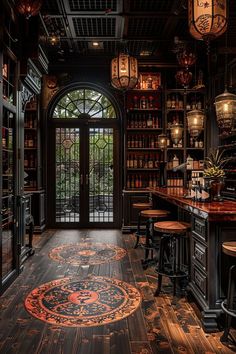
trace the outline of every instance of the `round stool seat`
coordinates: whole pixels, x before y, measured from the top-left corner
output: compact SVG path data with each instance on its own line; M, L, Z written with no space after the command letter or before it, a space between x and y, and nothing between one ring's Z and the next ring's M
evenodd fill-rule
M161 210L157 209L159 210L142 210L141 212L141 216L147 218L161 218L166 217L169 213L169 212L165 210Z
M191 227L190 223L175 221L161 221L154 224L154 230L162 233L175 234L179 234L184 233L191 228Z
M236 241L232 241L228 242L224 242L222 245L222 249L224 254L234 257L236 257Z
M152 206L152 204L147 202L145 203L146 202L142 202L138 203L133 203L132 206L134 209L144 210L146 209L150 209Z

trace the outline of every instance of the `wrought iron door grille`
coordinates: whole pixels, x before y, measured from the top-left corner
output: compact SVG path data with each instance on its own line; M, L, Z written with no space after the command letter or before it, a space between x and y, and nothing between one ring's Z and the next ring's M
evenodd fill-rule
M56 128L56 222L79 222L80 220L79 206L80 190L80 132L78 128Z
M89 131L89 222L113 222L113 178L114 180L113 171L113 128L90 128Z

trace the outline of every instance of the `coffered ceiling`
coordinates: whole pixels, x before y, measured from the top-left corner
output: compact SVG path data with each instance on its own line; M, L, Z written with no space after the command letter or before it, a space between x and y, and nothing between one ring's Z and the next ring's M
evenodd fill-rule
M130 54L145 60L154 60L174 62L176 47L183 41L191 42L198 51L206 52L205 44L199 41L193 41L188 31L187 12L187 0L88 0L44 0L40 16L44 32L43 39L48 51L49 58L55 62L62 62L69 59L74 60L78 58L93 57L111 57L115 55L122 49L128 50ZM228 35L228 44L236 50L236 13L235 0L229 0L230 5L229 12ZM223 37L212 42L213 51L225 46L224 35ZM53 36L57 37L58 43L52 45ZM97 46L92 45L97 41Z

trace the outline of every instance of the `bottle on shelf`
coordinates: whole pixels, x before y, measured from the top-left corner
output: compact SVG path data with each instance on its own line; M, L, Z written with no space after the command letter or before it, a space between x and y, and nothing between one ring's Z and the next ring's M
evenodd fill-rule
M152 119L151 114L148 115L147 124L147 128L152 128L153 127L153 123Z
M179 166L179 158L175 155L177 154L175 154L172 161L173 163L173 168L177 168L175 167Z
M193 159L189 154L187 157L187 164L186 169L189 170L193 170Z

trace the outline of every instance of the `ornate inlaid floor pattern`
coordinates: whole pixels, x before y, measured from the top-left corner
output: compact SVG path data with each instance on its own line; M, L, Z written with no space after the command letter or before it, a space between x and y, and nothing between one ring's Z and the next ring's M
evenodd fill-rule
M103 325L120 320L127 317L131 314L139 307L141 300L141 296L139 292L136 288L129 284L117 279L98 276L99 277L90 277L86 279L71 277L54 280L50 282L41 285L30 293L25 300L25 306L28 312L33 316L41 320L51 324L72 327L86 327Z
M126 254L126 250L113 244L103 243L99 243L81 242L83 243L69 244L64 244L51 250L49 254L50 258L61 263L68 263L75 266L88 264L93 265L115 261L122 259Z

